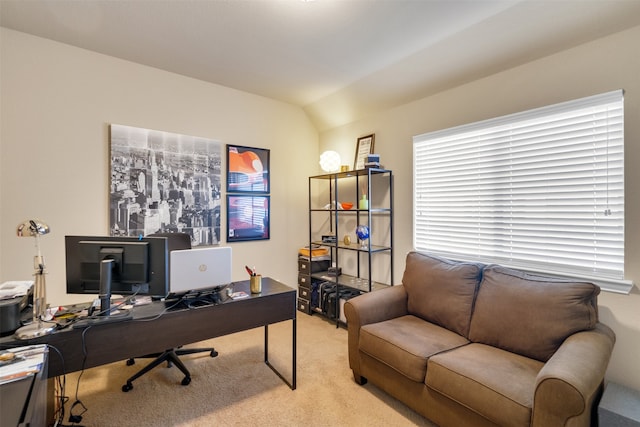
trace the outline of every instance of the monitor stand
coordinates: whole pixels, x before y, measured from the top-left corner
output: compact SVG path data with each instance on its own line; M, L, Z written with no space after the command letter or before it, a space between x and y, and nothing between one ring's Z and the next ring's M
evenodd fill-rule
M74 329L109 323L117 322L131 319L132 315L129 310L121 311L116 314L111 314L111 292L112 274L115 264L115 260L111 259L106 259L101 261L99 297L100 305L98 313L85 318L78 319L73 325Z
M112 272L116 262L112 259L106 259L101 261L100 272L100 286L99 291L100 307L99 316L110 316L111 308L111 294Z

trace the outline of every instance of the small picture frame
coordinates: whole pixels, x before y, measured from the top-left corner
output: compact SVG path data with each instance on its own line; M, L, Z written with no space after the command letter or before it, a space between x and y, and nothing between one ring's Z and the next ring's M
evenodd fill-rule
M364 136L357 139L357 143L356 147L354 165L354 170L364 169L367 158L368 155L373 153L374 147L375 138L375 134L369 134L371 135Z
M227 144L227 154L226 158L227 164L227 193L262 193L266 194L270 192L270 150L266 149L234 145Z
M270 237L269 215L270 217L270 196L266 195L236 194L238 195L227 195L227 242L251 241L260 240L268 240Z

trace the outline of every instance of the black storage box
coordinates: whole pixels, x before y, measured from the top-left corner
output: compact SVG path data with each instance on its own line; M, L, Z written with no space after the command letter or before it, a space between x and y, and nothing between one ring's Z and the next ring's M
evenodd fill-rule
M309 261L308 259L300 257L298 261L298 271L302 273L310 274L314 273L328 270L330 264L330 260L317 260Z

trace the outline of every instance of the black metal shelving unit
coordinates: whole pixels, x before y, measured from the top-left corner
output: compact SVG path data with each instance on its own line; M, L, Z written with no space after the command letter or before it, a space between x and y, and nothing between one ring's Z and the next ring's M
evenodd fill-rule
M307 294L311 291L304 286L310 286L314 281L331 282L336 285L335 312L336 326L340 325L340 288L346 288L362 292L370 292L393 284L393 174L391 170L371 168L357 170L324 174L309 177L309 247L326 247L329 251L330 265L340 268L344 271L349 270L349 274L332 275L326 270L313 272L310 267L299 275L300 293ZM388 258L388 267L385 279L375 278L372 266L376 258L385 256ZM359 241L354 230L359 225L369 226L369 238L364 242ZM321 240L323 235L334 235L335 239L332 243ZM324 313L320 307L313 307L309 304L306 311ZM343 202L354 203L350 210L339 208ZM360 206L359 202L363 193L367 198L367 206ZM353 238L350 243L344 241L344 233ZM349 266L342 261L346 258Z

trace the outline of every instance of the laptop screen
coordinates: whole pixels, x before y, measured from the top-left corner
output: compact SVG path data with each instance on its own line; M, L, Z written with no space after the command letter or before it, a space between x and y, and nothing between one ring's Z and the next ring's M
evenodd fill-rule
M230 247L210 247L182 250L175 250L170 253L170 265L169 298L225 286L231 283L232 259L232 251Z

